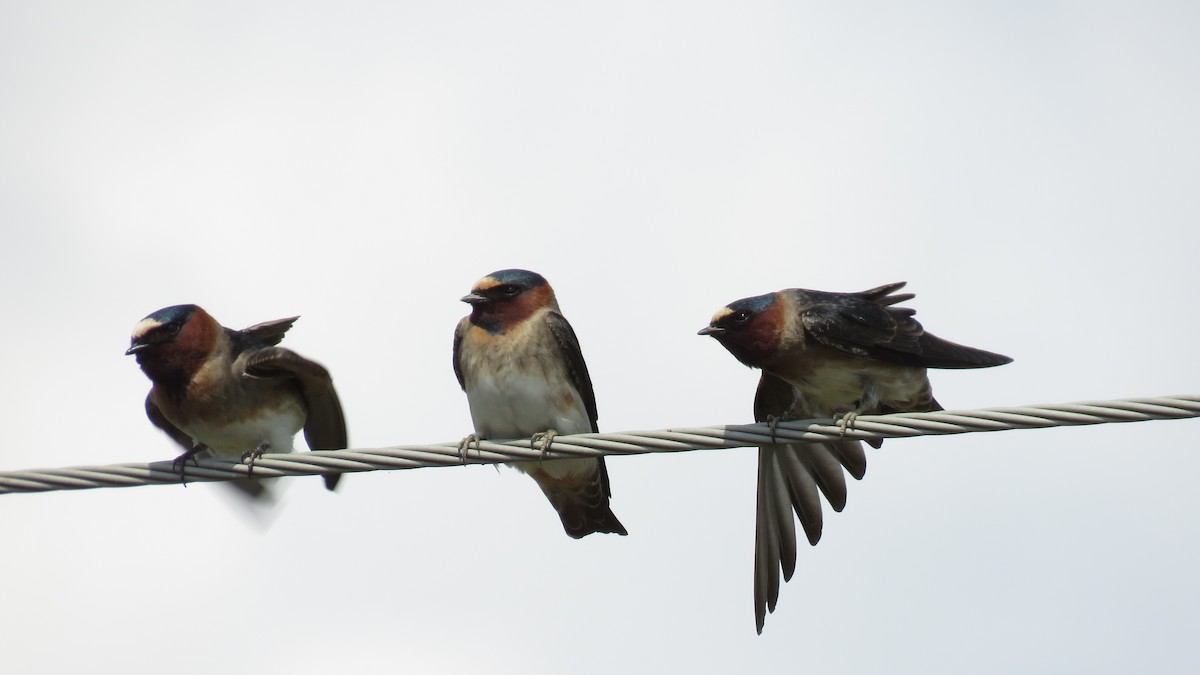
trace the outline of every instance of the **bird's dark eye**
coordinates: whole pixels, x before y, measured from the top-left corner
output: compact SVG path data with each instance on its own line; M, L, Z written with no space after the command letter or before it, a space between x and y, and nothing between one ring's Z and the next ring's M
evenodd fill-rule
M739 325L747 323L752 317L750 312L743 310L744 311L739 311L731 315L732 322Z
M507 284L500 287L499 291L503 296L510 297L514 296L520 293L520 287L516 285L511 284Z
M173 334L171 335L177 334L181 330L182 324L176 322L172 322L174 323L167 324L166 328L168 333Z

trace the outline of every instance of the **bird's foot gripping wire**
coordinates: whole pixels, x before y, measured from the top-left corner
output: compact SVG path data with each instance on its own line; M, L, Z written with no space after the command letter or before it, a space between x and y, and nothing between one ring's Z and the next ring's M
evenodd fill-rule
M481 452L479 444L480 438L475 434L470 434L462 439L458 445L458 452L460 461L465 462L472 444L474 444L477 452Z
M186 464L189 459L198 467L198 461L195 457L204 450L206 446L197 444L174 459L172 463L172 470L178 473L182 485L186 486Z
M558 434L557 430L549 429L544 432L535 433L531 438L530 445L531 449L538 448L540 443L540 452L539 461L543 461L547 452Z
M253 470L255 461L263 455L271 446L269 442L264 441L254 449L243 454L241 460L247 464L247 478L252 477Z
M856 411L849 411L839 418L835 418L834 422L839 429L843 437L848 430L851 431L855 430L855 421L859 413Z
M782 415L767 415L766 422L770 431L772 444L777 443L776 435L778 426L784 419Z

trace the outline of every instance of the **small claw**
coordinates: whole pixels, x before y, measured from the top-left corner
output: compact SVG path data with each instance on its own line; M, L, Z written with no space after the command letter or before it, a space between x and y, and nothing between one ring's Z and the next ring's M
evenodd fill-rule
M194 465L198 467L198 461L195 456L203 450L203 446L197 445L181 454L172 461L172 470L178 472L181 484L186 488L186 463L188 459L192 460Z
M782 416L768 415L766 421L769 427L771 434L771 439L773 444L777 442L776 435L778 425L783 420Z
M848 430L854 430L855 428L854 424L858 414L856 411L851 411L846 413L839 418L834 420L836 424L839 428L842 436L844 436Z
M470 434L462 439L458 445L458 450L460 462L466 462L469 452L471 444L474 443L476 447L477 452L481 452L479 445L480 440L476 434Z
M241 460L247 464L247 477L250 478L252 477L255 460L262 456L271 446L269 442L264 441L255 448L242 454Z
M535 448L540 441L540 452L539 461L543 461L547 452L552 444L554 439L558 434L557 430L551 429L546 430L548 431L535 433L531 438L531 449Z

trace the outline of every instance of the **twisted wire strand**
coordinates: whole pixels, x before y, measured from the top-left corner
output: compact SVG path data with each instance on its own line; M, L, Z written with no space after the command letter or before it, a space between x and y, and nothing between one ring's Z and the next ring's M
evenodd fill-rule
M265 454L254 463L254 478L315 475L331 472L358 472L608 455L626 455L744 447L776 442L819 442L844 438L865 440L1144 421L1200 417L1200 395L1170 396L935 412L859 416L846 431L827 420L802 420L779 423L774 430L762 423L628 432L556 436L550 449L544 451L527 439L501 442L481 441L460 452L458 442L381 448ZM155 462L0 472L0 494L180 483L180 477L171 460ZM194 465L189 461L186 471L188 482L220 481L248 477L246 464L204 457Z

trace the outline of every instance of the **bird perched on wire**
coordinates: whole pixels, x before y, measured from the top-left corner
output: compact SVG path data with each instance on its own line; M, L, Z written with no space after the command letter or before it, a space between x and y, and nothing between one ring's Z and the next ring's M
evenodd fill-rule
M561 313L553 290L542 276L528 270L510 269L495 272L480 279L461 300L471 305L471 313L460 321L454 334L453 365L459 383L467 395L475 433L463 440L467 450L472 440L530 438L545 450L557 434L597 432L597 407L591 380L573 329ZM603 457L514 462L509 465L533 478L554 507L567 534L576 539L595 532L628 534L611 510L609 477Z
M744 365L763 370L754 406L757 422L832 417L846 430L858 414L935 411L943 409L934 398L926 369L984 368L1010 363L1010 357L949 342L924 331L911 309L893 306L916 296L910 293L894 294L906 284L902 281L857 293L835 293L802 289L790 289L739 300L719 309L700 334L712 336ZM865 455L858 441L842 440L815 444L773 444L760 447L755 572L755 607L757 631L761 633L767 611L774 611L778 596L780 567L786 582L794 572L796 539L791 513L794 509L811 544L816 544L822 531L818 488L838 512L845 504L845 484L839 464L858 480L865 472Z
M187 460L205 452L221 458L247 460L252 473L254 460L264 452L292 452L294 435L302 428L310 450L346 449L347 435L343 412L330 375L324 367L277 345L298 317L266 322L238 331L224 327L197 305L179 305L160 309L141 320L134 329L127 355L133 355L153 385L144 405L150 421L186 450L176 461L184 480ZM238 481L236 485L257 496L264 493L257 481ZM323 475L326 487L333 491L341 475L337 472Z

